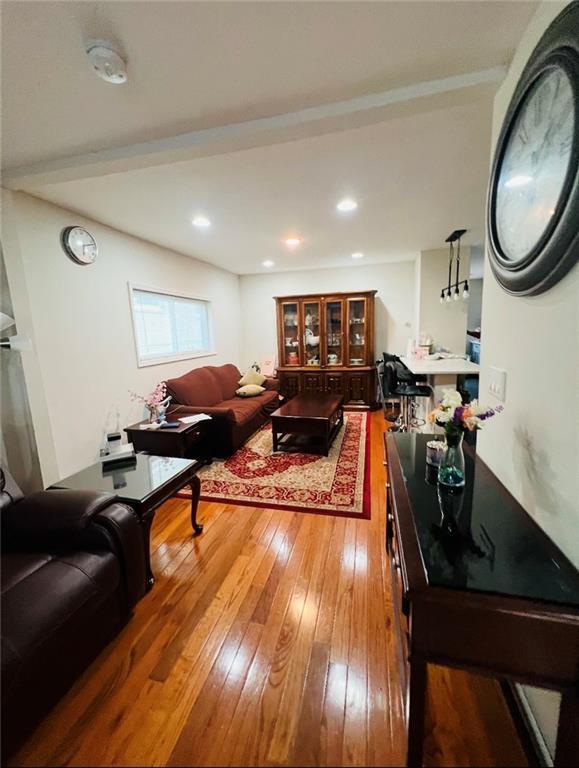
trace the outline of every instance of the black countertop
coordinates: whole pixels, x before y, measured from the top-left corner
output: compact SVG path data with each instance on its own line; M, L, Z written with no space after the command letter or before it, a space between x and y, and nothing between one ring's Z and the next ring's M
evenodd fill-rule
M426 465L426 443L433 435L412 433L394 435L412 510L422 557L429 585L542 600L579 607L579 572L560 551L469 447L465 445L466 483L464 490L453 495L438 488L436 481L436 470Z

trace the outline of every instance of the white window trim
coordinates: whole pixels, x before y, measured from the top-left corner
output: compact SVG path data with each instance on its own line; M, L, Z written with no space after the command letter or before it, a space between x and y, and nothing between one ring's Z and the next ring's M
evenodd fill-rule
M214 348L213 313L212 303L209 298L197 295L193 295L179 290L165 289L128 282L129 299L130 303L132 328L137 367L140 368L166 364L185 360L216 356L217 353ZM209 350L198 353L186 353L156 357L145 360L140 360L136 328L134 300L134 290L147 292L156 294L205 302L208 307Z

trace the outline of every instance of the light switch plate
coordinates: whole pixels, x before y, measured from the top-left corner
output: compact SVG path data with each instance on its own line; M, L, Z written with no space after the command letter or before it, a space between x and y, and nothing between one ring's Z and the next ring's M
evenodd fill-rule
M490 372L489 390L492 395L502 402L504 402L506 395L506 371L502 369L491 367Z

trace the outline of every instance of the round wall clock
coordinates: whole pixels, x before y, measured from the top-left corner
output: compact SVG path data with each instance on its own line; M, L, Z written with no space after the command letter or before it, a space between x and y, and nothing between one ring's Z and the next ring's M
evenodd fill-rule
M490 264L496 279L507 292L518 295L533 295L545 291L561 279L577 261L579 256L579 3L572 3L552 23L531 55L513 95L498 140L491 173L487 206L487 230Z
M82 265L91 265L96 259L98 252L96 241L90 233L82 227L76 226L68 226L62 230L60 239L63 249L69 258L76 263Z

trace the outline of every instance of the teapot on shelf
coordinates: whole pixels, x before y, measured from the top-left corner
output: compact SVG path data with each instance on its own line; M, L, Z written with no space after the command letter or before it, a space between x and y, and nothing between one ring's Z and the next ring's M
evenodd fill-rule
M305 328L305 344L308 346L315 346L319 345L320 340L320 336L315 336L310 328Z

